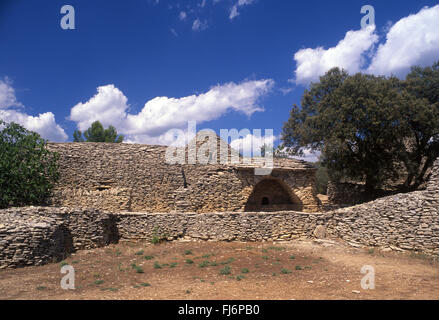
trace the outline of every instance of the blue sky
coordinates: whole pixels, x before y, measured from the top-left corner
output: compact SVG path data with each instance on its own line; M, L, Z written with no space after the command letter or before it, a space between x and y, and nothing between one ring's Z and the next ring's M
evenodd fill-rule
M105 125L112 124L132 142L166 144L165 133L172 128L185 130L187 120L197 120L197 128L226 129L273 129L276 137L280 135L283 122L287 120L292 103L299 103L306 86L333 65L343 67L352 72L362 71L377 74L405 76L411 64L430 65L439 55L439 8L436 1L340 1L198 0L194 1L136 0L66 0L60 1L0 0L0 118L21 123L52 141L71 141L74 129L85 129L93 120L101 120ZM63 30L60 26L62 5L72 5L75 10L75 30ZM362 5L372 5L375 10L375 28L360 28Z

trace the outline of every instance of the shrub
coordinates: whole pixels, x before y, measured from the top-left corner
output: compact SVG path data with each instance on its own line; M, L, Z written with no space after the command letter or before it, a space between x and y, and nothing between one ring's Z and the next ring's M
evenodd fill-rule
M47 141L41 138L39 134L27 130L23 127L15 123L7 123L0 119L0 208L5 208L11 206L38 205L47 205L53 188L59 177L57 162L59 155L54 152L50 152L46 147Z

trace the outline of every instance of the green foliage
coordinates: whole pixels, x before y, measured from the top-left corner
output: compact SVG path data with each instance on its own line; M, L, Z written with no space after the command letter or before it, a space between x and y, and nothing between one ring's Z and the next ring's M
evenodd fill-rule
M229 275L231 272L231 267L227 265L228 266L226 266L222 269L220 270L220 274L223 275Z
M83 134L80 130L75 130L73 137L73 142L100 142L119 143L123 142L124 136L122 135L118 135L116 130L114 126L110 125L106 130L98 120L92 123L91 127L86 130Z
M203 268L209 266L210 264L211 263L207 260L204 260L203 262L199 264L199 268Z
M291 111L289 120L284 125L282 134L283 148L288 150L289 154L302 155L305 148L322 152L322 165L328 169L328 174L332 180L348 179L365 182L367 191L372 195L390 181L401 181L396 189L400 191L409 191L417 188L428 178L425 174L439 155L439 63L425 68L414 67L404 81L394 77L380 77L358 73L352 76L343 70L334 68L321 77L319 83L314 83L305 91L301 101L301 107L294 105Z
M321 161L319 161L312 164L317 168L316 177L316 185L317 193L320 194L326 195L327 191L327 187L329 179L328 171L326 167L323 165Z
M0 208L5 208L9 206L40 205L46 205L53 188L59 177L57 162L59 157L57 153L51 152L46 148L47 141L41 138L39 134L27 130L21 126L15 123L6 123L0 119Z
M131 266L137 273L144 273L143 269L139 266L135 265L137 264L132 263Z

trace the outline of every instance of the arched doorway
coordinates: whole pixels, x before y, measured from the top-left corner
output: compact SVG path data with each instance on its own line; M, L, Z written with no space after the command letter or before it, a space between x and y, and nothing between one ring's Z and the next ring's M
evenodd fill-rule
M288 186L284 182L277 179L265 179L256 184L246 203L244 211L248 212L253 211L281 211L285 210L302 211L302 202L288 191Z

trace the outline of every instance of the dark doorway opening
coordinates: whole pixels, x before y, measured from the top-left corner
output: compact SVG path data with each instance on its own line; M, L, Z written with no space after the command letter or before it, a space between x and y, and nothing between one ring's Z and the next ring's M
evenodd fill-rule
M291 195L288 191L288 186L283 182L276 179L265 179L256 184L245 206L245 211L282 211L286 210L297 211L302 211L302 202L296 197Z

